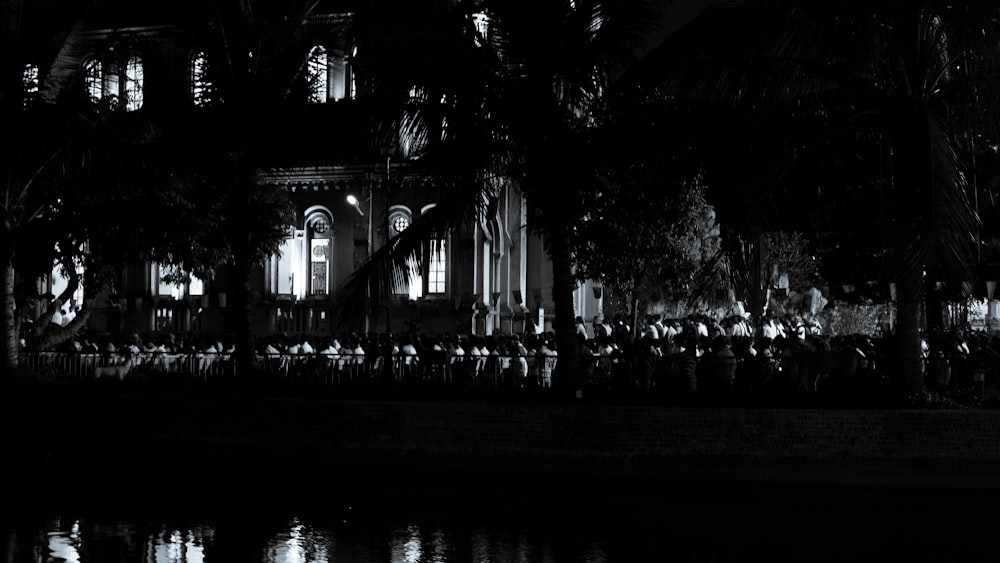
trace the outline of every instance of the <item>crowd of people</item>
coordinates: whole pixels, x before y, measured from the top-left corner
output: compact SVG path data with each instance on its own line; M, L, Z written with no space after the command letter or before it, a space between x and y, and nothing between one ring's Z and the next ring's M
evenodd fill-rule
M809 392L840 390L863 392L877 388L886 375L878 368L884 354L882 335L828 334L815 316L768 316L757 328L743 315L718 319L704 314L668 319L654 314L645 316L634 331L627 318L576 320L581 369L572 383L582 389L636 389L660 393ZM423 334L416 330L400 334L274 334L260 339L254 351L263 370L290 376L342 381L341 375L349 372L351 379L438 380L454 382L484 382L491 385L551 387L559 369L559 352L554 332L530 328L524 334ZM118 339L106 334L83 334L64 343L56 352L151 358L169 355L185 355L197 358L195 365L204 369L215 358L229 358L236 348L232 338L198 334L132 334ZM923 342L928 387L945 389L993 372L1000 363L1000 341L983 332L957 330L927 334Z

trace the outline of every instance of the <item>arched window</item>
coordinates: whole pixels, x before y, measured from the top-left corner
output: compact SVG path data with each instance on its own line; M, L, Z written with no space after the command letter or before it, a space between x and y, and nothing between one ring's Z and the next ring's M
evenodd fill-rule
M400 205L394 205L390 207L388 217L388 225L390 237L394 237L404 232L409 227L412 222L412 214L408 207ZM394 288L394 292L399 295L409 295L410 299L415 299L423 295L420 291L421 286L419 274L413 264L409 262L410 270L406 283L399 284Z
M426 261L427 279L426 292L429 294L442 294L446 292L447 267L448 263L447 240L445 236L439 235L429 240L426 247L428 259ZM420 212L425 213L435 206L431 204L424 207Z
M331 100L335 101L354 98L355 92L355 81L348 57L338 50L328 51L325 47L316 45L310 50L307 62L306 75L307 79L308 99L309 103L325 103ZM356 49L352 49L352 58L354 53Z
M311 103L325 103L330 96L328 92L329 74L329 66L327 53L325 48L321 46L316 46L311 49L307 64L308 89L309 93L308 101Z
M412 216L409 210L403 206L394 206L390 209L389 222L391 236L395 236L401 233L407 229L412 221Z
M301 299L311 296L328 296L331 292L335 276L334 265L334 239L335 231L332 221L332 215L325 206L315 206L305 210L303 227L290 227L288 236L279 248L279 252L269 260L267 268L267 290L272 296Z
M136 56L132 56L127 60L125 65L123 97L126 111L135 111L141 108L143 104L143 85L144 81L142 60Z
M436 236L424 242L422 246L422 253L424 257L422 269L418 269L411 263L411 269L406 287L397 288L397 293L409 295L412 300L426 295L438 295L447 293L448 250L447 236ZM391 236L395 236L406 230L412 222L412 215L409 209L404 206L398 205L390 207L389 218L389 228ZM435 204L430 204L422 208L421 213L429 211Z
M307 216L306 222L309 239L309 283L308 294L315 296L324 296L329 294L333 275L331 268L333 255L332 234L330 215L328 211L317 209Z
M190 83L192 100L195 106L202 107L207 105L211 102L212 84L209 78L209 69L207 57L203 51L197 51L192 54L189 67L190 71L189 77Z
M88 96L92 103L99 103L104 97L103 70L103 65L98 59L89 59L84 66L84 81Z
M23 90L23 103L24 107L28 107L37 96L39 91L39 69L37 65L33 64L25 64L22 72Z
M113 61L105 61L95 58L88 59L84 65L84 83L90 102L112 109L123 109L127 111L134 111L140 109L144 102L144 79L143 64L140 57L134 55L127 58L123 64Z

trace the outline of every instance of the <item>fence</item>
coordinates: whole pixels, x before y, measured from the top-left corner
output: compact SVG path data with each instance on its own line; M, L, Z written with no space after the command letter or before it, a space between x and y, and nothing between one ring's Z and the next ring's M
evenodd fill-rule
M789 357L732 359L723 361L709 354L697 358L683 353L664 356L624 354L585 358L581 370L585 380L577 383L588 387L656 389L683 392L726 389L752 390L764 388L814 391L846 385L875 386L880 378L871 359L861 362L851 354L829 356L822 362L818 356L795 359ZM426 351L420 355L330 354L272 354L256 357L257 369L273 379L343 386L385 383L474 384L485 387L549 387L558 366L557 357L536 355L518 356L449 356L439 351ZM164 353L160 352L114 353L21 352L21 364L30 371L79 378L116 378L120 380L158 374L207 380L236 375L233 357L223 353ZM995 379L996 366L969 362L943 370L933 362L924 370L929 383L939 388L976 387L985 388L986 381Z
M342 385L392 381L396 382L457 383L475 381L489 386L526 385L549 386L556 366L556 357L524 356L470 356L462 358L447 357L444 353L429 352L418 356L395 354L390 356L351 353L325 354L270 354L256 356L257 367L267 375L283 379ZM166 353L160 352L112 353L21 352L21 365L30 371L79 378L125 378L138 375L159 374L174 374L205 379L235 375L233 358L229 354L213 353ZM611 366L620 361L607 358L595 358L591 371L610 375Z

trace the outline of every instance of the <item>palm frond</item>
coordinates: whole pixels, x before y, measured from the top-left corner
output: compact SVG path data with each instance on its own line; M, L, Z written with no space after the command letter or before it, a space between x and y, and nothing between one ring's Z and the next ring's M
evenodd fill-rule
M491 182L480 182L467 184L451 193L427 211L416 217L404 231L394 236L351 274L337 290L333 297L334 311L332 324L339 329L356 328L363 323L366 315L376 310L384 300L405 290L413 274L419 274L425 266L427 241L440 238L477 224L496 212L497 187Z

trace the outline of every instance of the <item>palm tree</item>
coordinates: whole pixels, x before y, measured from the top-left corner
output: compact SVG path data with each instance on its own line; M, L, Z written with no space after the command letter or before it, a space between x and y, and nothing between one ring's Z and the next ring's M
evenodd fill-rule
M64 9L54 18L38 5L7 2L0 12L2 47L9 54L0 65L0 103L8 149L0 165L4 179L0 214L3 218L0 257L4 315L0 345L4 366L11 369L19 364L19 342L22 338L35 346L50 346L65 340L86 324L90 311L90 299L84 301L76 317L66 326L51 325L52 316L84 282L76 268L81 264L86 272L88 292L94 294L109 281L104 266L107 256L84 251L84 242L93 238L93 230L103 213L80 213L86 201L94 202L95 208L113 201L121 185L139 176L137 167L111 181L108 177L95 178L95 170L112 168L107 157L114 148L137 147L143 143L131 134L134 124L123 127L114 119L98 119L62 89L72 54L82 44L82 20L93 6L85 2ZM34 288L35 279L51 275L57 263L69 280L66 289L51 299L39 318L34 318L30 300L41 297ZM20 334L23 321L33 321L29 334ZM40 67L49 69L43 82L38 74Z
M845 146L858 152L880 140L890 148L885 184L869 178L868 185L878 186L893 203L885 226L891 263L887 278L895 286L897 317L895 348L901 392L916 393L923 389L919 329L927 285L942 281L956 282L973 279L979 221L970 203L967 167L959 158L971 138L993 138L994 121L982 117L994 108L1000 10L990 2L885 1L862 4L797 3L758 0L706 12L699 23L672 39L663 52L684 53L670 67L667 89L675 95L727 100L747 111L772 110L820 123L823 128L813 129L814 140L784 152L793 168L836 156L816 149L832 136L851 141ZM775 176L763 191L776 193L791 174ZM779 204L778 197L759 200ZM842 184L864 182L855 178ZM799 186L808 181L799 176Z
M371 20L361 18L360 28L374 30L379 48L370 51L370 63L385 81L376 85L378 95L403 103L404 112L386 116L384 129L394 136L401 130L427 151L423 160L464 179L449 206L419 219L357 270L339 292L340 303L367 303L370 311L393 280L405 279L406 265L421 261L418 237L495 211L500 187L510 184L525 193L530 211L528 228L540 235L552 263L557 346L560 355L558 387L576 378L578 361L572 296L576 285L570 240L575 217L581 217L586 203L576 190L593 182L592 141L598 108L609 85L636 55L636 48L648 29L654 9L645 3L565 2L536 3L516 2L480 2L475 12L428 12L424 6L393 14L400 20L382 14ZM430 68L414 62L407 51L415 42L437 54Z

